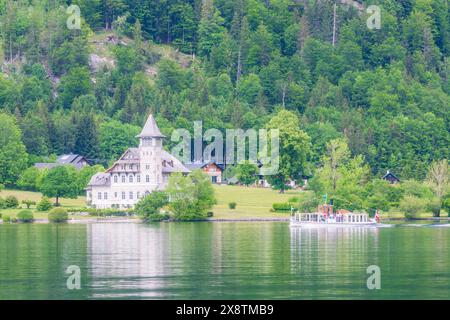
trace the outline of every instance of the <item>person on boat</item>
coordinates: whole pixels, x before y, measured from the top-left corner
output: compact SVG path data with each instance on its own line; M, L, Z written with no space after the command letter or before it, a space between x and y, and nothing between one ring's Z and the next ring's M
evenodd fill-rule
M375 215L375 219L377 223L380 223L380 218L378 209L377 208Z

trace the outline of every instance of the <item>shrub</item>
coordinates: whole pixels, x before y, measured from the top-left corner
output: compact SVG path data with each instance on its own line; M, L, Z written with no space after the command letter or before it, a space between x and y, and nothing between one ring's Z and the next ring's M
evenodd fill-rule
M37 210L40 211L46 211L50 210L53 206L49 198L44 196L45 197L42 197L40 202L37 205Z
M288 202L292 203L296 203L299 202L299 197L294 197L296 196L289 198Z
M17 218L13 217L15 218L11 218L11 222L13 223L17 223L18 222Z
M405 218L410 219L417 218L419 213L425 210L426 204L425 200L412 196L405 196L403 200L400 202L400 206L399 207L400 211L404 213L405 217Z
M0 213L0 220L2 217L2 213Z
M156 191L144 197L136 204L135 209L139 216L146 218L150 217L152 215L160 213L160 209L165 206L168 202L168 198L167 194L161 191Z
M11 220L10 216L6 215L4 215L3 218L3 222L6 223L10 223L11 221Z
M36 202L34 201L28 200L24 200L23 199L22 204L25 204L27 208L28 209L29 209L31 205L36 205Z
M233 210L236 209L237 203L235 202L230 202L228 205L229 209Z
M207 216L208 218L212 218L214 215L214 213L212 212L207 212Z
M14 196L10 195L11 196L7 196L4 201L4 206L7 208L17 208L19 204L19 203L18 199Z
M5 200L4 199L0 197L0 209L5 209L6 208L5 204Z
M25 223L29 223L34 221L34 217L32 212L29 210L21 210L17 215L18 220L21 222Z
M272 206L274 211L290 211L292 206L291 207L291 203L274 203Z
M51 210L48 216L48 218L50 222L59 223L67 222L68 218L68 216L67 212L64 208L58 207Z

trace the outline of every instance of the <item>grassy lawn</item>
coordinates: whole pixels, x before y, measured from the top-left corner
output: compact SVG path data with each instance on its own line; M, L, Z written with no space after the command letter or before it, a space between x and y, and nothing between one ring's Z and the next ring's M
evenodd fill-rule
M37 203L41 200L42 194L38 192L34 192L17 190L4 190L0 192L0 197L4 198L11 195L16 197L19 201L19 208L15 209L0 209L0 213L4 215L8 215L13 219L21 210L26 209L25 205L20 202L23 200L29 200L34 201ZM61 206L66 208L75 207L85 207L85 197L79 197L76 199L59 199ZM30 209L33 212L35 219L47 218L48 212L41 212L36 210L36 206L31 206ZM51 199L52 202L55 202L55 199Z
M289 217L289 212L284 213L270 212L273 203L286 202L293 197L303 198L306 193L294 190L290 190L282 194L270 189L238 186L214 185L215 190L218 203L213 207L214 218L223 219L254 218L270 218ZM4 190L0 193L0 197L5 197L11 195L16 196L20 203L23 200L31 200L37 202L42 198L42 193L16 190ZM79 197L76 199L60 199L61 206L66 208L75 207L85 207L85 197ZM8 215L12 218L16 216L18 212L27 207L21 203L19 209L1 209L0 214ZM382 219L393 218L404 218L404 214L399 212L388 212L380 214ZM30 206L36 219L47 218L47 212L41 212L37 211L35 206ZM229 209L228 204L231 202L237 202L237 207L233 210ZM425 218L433 217L431 213L421 213L418 217ZM442 213L441 216L445 217L447 213ZM80 220L87 217L79 216ZM56 199L50 199L54 202Z
M218 202L213 208L214 218L226 219L247 218L262 218L285 217L289 217L291 213L282 213L270 212L273 203L286 202L293 197L297 197L302 198L303 192L292 190L287 191L283 194L280 193L271 189L237 186L214 185ZM237 207L233 210L229 209L228 204L231 202L237 202Z
M280 213L270 212L273 203L278 202L285 202L292 197L301 197L303 193L298 191L288 191L282 194L270 189L235 186L226 186L214 185L218 202L213 208L214 218L226 219L247 218L260 218L289 217L289 213ZM10 195L16 196L19 202L23 200L31 200L37 202L42 198L42 193L16 190L3 190L0 194L3 198ZM76 199L59 199L62 207L85 207L85 197L79 197ZM21 210L27 207L21 203L19 209L6 209L0 210L1 213L8 215L12 218ZM47 212L41 212L37 211L35 206L30 206L36 219L47 218ZM233 211L227 207L229 202L237 202L237 207ZM54 202L56 199L50 199Z

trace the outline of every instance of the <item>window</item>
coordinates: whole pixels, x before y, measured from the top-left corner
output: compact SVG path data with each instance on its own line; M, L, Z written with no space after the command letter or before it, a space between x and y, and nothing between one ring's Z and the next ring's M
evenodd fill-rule
M129 199L133 199L133 192L129 192Z
M129 182L132 183L133 183L133 175L130 175L129 178Z
M122 192L122 198L123 200L127 197L126 196L125 192Z
M100 192L98 192L98 199L101 200L102 198L102 193Z
M140 183L140 175L137 175L136 179L137 177L137 182Z
M147 164L146 167L147 171L148 170L150 169L150 165Z
M137 199L141 198L140 197L140 192L138 191L136 195Z
M122 183L125 183L125 175L122 175Z
M88 194L88 198L92 198L92 193L90 191Z
M146 182L150 182L150 176L148 175L146 175Z
M117 198L118 196L117 192L114 193L114 198Z
M104 192L104 199L107 200L108 198L108 193L106 192Z
M125 170L125 165L121 165L121 169L124 170Z
M133 164L129 165L129 169L132 170L133 169L133 165L131 165Z
M118 183L118 176L116 175L114 175L114 183Z

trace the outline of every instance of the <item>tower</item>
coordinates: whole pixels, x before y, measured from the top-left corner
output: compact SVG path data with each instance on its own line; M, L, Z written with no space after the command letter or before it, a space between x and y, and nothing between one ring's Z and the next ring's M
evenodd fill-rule
M162 182L162 140L165 136L160 131L152 114L150 114L140 134L136 136L140 139L139 147L140 161L140 183L144 188L144 193L151 192L159 187Z

